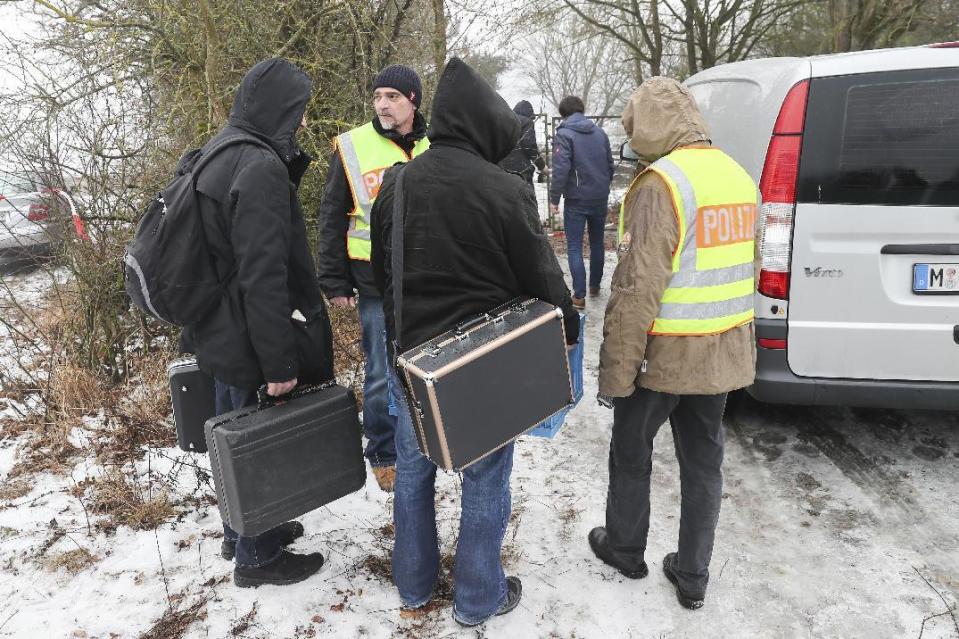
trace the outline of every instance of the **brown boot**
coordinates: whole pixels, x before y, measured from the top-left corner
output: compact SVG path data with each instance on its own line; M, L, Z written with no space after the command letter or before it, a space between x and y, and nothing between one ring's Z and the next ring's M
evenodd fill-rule
M585 299L572 296L572 303L575 308L580 311L585 309Z
M385 492L393 492L396 476L395 466L382 466L380 467L373 467L372 470L375 478L381 490Z
M589 296L591 297L595 297L599 296L600 292L600 288L598 287L590 287L589 290Z

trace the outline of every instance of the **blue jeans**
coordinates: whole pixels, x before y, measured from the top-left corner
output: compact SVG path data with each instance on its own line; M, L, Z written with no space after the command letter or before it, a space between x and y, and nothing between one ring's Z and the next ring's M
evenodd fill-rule
M360 294L358 302L362 336L362 346L365 357L365 374L363 394L363 425L364 433L368 440L365 455L373 467L394 465L396 458L394 440L397 418L390 412L390 385L388 371L388 360L387 341L382 298Z
M278 558L282 550L279 537L275 531L271 530L254 537L241 536L224 522L223 526L225 539L236 543L235 559L237 566L251 568L267 565ZM255 390L244 389L227 385L215 379L215 414L219 415L253 405L257 403L257 395Z
M589 284L590 288L599 288L603 276L605 252L604 243L604 229L607 211L605 204L588 206L571 205L567 203L564 208L564 227L567 240L568 263L573 284L573 296L583 299L586 295L586 274L584 265L583 250L584 231L588 230L590 251Z
M496 613L506 601L507 595L505 576L501 559L501 549L511 510L510 478L514 448L511 443L470 466L462 472L462 512L454 568L454 616L465 623L480 623ZM392 564L393 577L404 606L410 608L421 607L431 600L439 575L440 562L435 513L435 479L437 467L420 453L414 433L414 427L400 381L394 378L392 391L399 410L396 441L397 457L394 512L395 540Z

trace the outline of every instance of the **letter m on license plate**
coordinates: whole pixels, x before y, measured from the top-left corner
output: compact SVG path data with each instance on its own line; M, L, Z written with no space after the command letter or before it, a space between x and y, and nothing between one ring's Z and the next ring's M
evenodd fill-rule
M917 294L959 294L959 263L921 263L914 264L913 283L913 291Z

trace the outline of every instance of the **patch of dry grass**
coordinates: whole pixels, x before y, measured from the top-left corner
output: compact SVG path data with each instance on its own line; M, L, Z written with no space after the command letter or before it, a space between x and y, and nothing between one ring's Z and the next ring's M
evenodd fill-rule
M92 515L98 515L104 518L97 522L97 528L109 531L124 525L135 530L151 530L175 516L176 512L168 492L162 489L154 491L152 496L148 495L127 476L115 470L101 479L83 481L77 488L84 494L76 496L85 501L87 508Z
M78 548L72 550L56 554L47 558L44 562L44 567L51 572L55 572L60 570L64 570L70 574L75 575L96 563L99 559L97 556L82 548Z
M196 621L206 619L207 615L206 608L207 604L215 595L215 588L227 581L227 577L212 578L200 585L200 594L190 605L184 604L188 599L189 591L185 590L173 595L169 599L167 608L161 617L155 621L151 627L139 635L139 639L181 639L192 624ZM251 623L256 610L256 605L248 614Z
M31 483L21 479L8 479L0 482L0 502L8 502L16 500L30 493L32 489Z
M102 407L107 394L105 386L92 372L72 364L65 363L55 367L50 371L51 375L48 398L48 412L56 420L72 426L80 424L83 416L97 414Z
M208 599L202 598L188 606L184 607L168 608L160 618L156 620L150 628L140 635L139 639L181 639L195 621L207 619L206 607Z
M42 414L33 414L19 421L17 427L21 438L16 461L8 474L8 479L24 477L43 472L63 472L71 467L71 462L79 451L69 439L75 424L57 420Z

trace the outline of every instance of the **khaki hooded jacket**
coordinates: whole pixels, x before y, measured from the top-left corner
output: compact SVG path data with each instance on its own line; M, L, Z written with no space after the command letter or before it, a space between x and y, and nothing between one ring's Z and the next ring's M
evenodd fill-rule
M717 335L701 336L654 336L647 333L659 311L661 300L672 276L672 257L679 240L679 226L667 185L655 172L642 173L624 196L624 239L612 280L610 297L605 316L604 339L600 352L599 393L614 397L628 397L639 387L670 394L720 394L751 385L755 376L755 349L754 326L750 323ZM624 111L623 122L632 148L645 163L651 163L680 147L710 145L706 123L688 90L676 81L655 76L643 83L632 95Z

